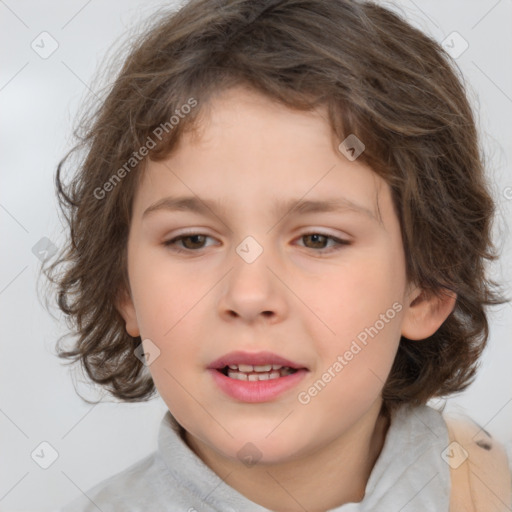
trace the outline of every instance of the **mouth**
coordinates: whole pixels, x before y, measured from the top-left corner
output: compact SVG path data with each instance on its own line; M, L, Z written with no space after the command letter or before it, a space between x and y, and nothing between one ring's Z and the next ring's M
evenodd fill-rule
M207 368L216 370L228 377L240 380L254 381L261 380L270 380L286 376L292 374L301 369L308 370L304 365L295 362L278 355L271 352L261 352L253 353L241 351L237 351L226 354L210 364Z
M216 360L207 368L211 373L213 380L223 393L241 402L263 402L275 400L282 394L296 386L305 376L310 371L305 366L269 352L250 353L246 352L232 352Z
M297 371L297 369L286 366L273 364L261 365L232 364L216 370L218 371L227 377L243 381L259 381L272 380L291 375Z

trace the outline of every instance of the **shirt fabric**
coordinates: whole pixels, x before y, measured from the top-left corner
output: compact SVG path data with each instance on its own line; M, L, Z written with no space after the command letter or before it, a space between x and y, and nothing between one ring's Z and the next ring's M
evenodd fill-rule
M162 512L272 512L251 501L227 484L203 462L188 446L182 437L183 430L168 410L160 423L157 450L126 469L99 483L63 508L58 512ZM444 512L449 510L450 488L450 468L441 455L450 443L446 424L441 413L427 406L403 406L391 415L391 421L382 450L375 464L368 480L363 500L358 503L347 503L326 512Z

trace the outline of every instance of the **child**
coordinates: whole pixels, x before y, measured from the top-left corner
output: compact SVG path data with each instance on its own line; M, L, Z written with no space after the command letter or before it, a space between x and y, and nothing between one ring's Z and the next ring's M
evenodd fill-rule
M390 11L372 3L347 0L192 0L177 12L160 18L133 47L108 96L94 115L81 145L88 152L70 185L62 183L60 163L56 179L60 201L70 223L70 244L47 274L59 287L58 306L76 323L77 346L59 355L81 362L91 379L124 401L147 400L158 390L169 409L160 426L157 451L79 497L62 511L262 511L297 512L510 510L510 476L503 448L487 432L470 421L456 422L425 404L430 398L450 395L469 386L489 334L485 306L506 302L486 276L484 262L497 258L489 235L495 206L487 189L473 116L463 86L441 46Z

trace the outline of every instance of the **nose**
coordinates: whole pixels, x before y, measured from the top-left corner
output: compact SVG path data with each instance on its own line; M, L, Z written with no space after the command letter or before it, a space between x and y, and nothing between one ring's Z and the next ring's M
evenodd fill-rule
M260 256L250 263L237 256L234 260L234 265L226 277L218 305L219 314L226 320L238 319L247 323L253 323L261 321L275 323L283 320L286 316L287 308L285 286L278 276L279 272L274 269L275 265L269 266L269 261L264 251Z

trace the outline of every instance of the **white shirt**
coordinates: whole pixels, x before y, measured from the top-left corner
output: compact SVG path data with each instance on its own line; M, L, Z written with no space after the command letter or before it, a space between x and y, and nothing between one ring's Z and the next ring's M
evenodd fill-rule
M126 469L99 483L88 491L63 508L58 512L266 512L272 512L253 502L225 483L190 449L181 436L182 429L168 410L160 425L157 450ZM449 444L448 430L441 413L427 406L414 407L404 406L393 414L382 451L374 466L367 484L364 498L361 502L345 504L325 512L448 512L450 496L450 468L441 455Z

